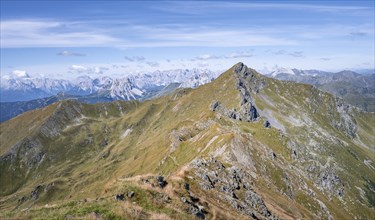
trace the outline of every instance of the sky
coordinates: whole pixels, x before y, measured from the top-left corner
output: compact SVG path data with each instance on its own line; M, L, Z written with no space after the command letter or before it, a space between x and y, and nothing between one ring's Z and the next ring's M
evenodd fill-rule
M334 71L346 69L374 69L375 50L374 39L374 1L203 1L74 1L70 0L58 1L11 1L1 0L1 61L0 72L2 76L7 75L59 78L69 79L83 75L101 76L123 76L127 74L160 70L201 68L217 71L227 69L239 61L251 67L263 71L270 71L277 67Z

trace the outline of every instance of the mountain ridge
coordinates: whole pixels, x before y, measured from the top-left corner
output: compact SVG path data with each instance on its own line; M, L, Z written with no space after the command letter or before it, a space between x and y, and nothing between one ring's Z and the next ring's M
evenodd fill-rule
M152 100L103 103L93 105L67 100L27 114L32 115L41 114L45 120L41 125L43 132L34 129L36 136L22 132L14 134L12 128L23 123L26 130L30 128L33 119L22 115L1 124L1 136L25 141L18 151L10 152L14 142L1 142L0 168L5 171L0 174L0 182L8 188L0 202L2 209L10 216L45 216L56 215L64 217L70 214L77 217L88 216L97 203L102 209L94 209L101 217L110 215L148 218L157 213L173 218L177 216L188 219L198 216L214 217L267 219L286 218L326 218L349 219L356 217L368 217L374 215L374 205L371 201L374 179L373 161L369 156L373 149L372 141L374 115L349 106L337 98L310 85L281 81L263 76L239 62L215 80L196 89L180 89L170 94ZM13 178L13 183L7 183L6 175L12 176L12 167L23 167L16 173L27 174L25 181ZM136 196L127 198L125 202L115 202L111 195L132 190ZM157 175L163 175L168 184L166 188L152 186ZM132 209L144 210L137 215L121 208L124 203ZM33 212L10 212L15 206L17 210L30 206ZM85 210L81 213L73 212L69 202ZM42 208L47 202L57 204L54 209ZM15 166L30 161L31 167ZM16 162L5 163L10 157ZM22 186L17 185L17 181L22 182Z
M347 102L353 105L361 108L367 111L374 112L375 110L375 92L373 85L375 82L375 74L360 74L350 70L346 70L334 73L329 72L315 71L291 69L287 71L280 69L280 70L270 73L269 76L280 80L311 84L324 91L329 92L337 96L341 97ZM292 74L289 72L292 71Z
M22 77L13 77L3 76L1 82L1 102L24 101L55 95L60 92L67 93L71 95L78 95L83 96L104 93L108 93L109 97L115 100L126 100L135 99L135 96L142 96L142 94L155 87L164 87L172 83L182 83L181 87L195 87L211 81L216 78L218 73L207 70L195 69L176 69L178 70L161 71L157 71L151 74L144 73L134 74L119 78L113 78L106 76L93 78L89 76L81 76L71 81L59 79Z

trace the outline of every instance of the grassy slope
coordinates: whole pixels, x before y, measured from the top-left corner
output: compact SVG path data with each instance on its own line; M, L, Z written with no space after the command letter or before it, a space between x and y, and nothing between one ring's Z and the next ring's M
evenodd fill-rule
M132 187L139 195L147 194L145 202L140 195L133 200L148 214L165 213L173 218L183 206L174 199L170 208L158 207L152 199L151 191L139 188L138 184L124 182L120 180L149 173L162 174L172 177L175 172L198 156L207 156L217 149L239 138L253 147L244 153L258 156L252 156L256 171L261 177L257 180L256 189L276 212L280 209L294 217L313 217L314 210L319 209L318 204L304 193L296 193L295 198L292 202L285 196L286 187L282 170L287 163L299 165L292 158L286 143L290 140L274 128L264 129L261 122L249 123L230 120L223 116L220 118L208 108L215 99L228 109L239 108L239 94L236 89L232 68L213 82L194 90L188 89L180 90L170 95L141 103L135 102L117 102L110 104L84 105L85 119L80 123L66 128L58 138L46 141L47 151L57 157L43 163L32 172L45 174L27 180L26 184L16 194L2 197L0 201L0 208L5 211L9 211L18 206L17 198L21 195L27 195L39 184L53 184L53 190L45 192L38 201L28 201L12 212L3 212L9 215L26 215L19 210L34 204L34 207L52 202L58 205L53 208L34 208L27 215L44 217L73 215L84 216L96 211L108 218L113 215L132 216L110 199L121 187ZM257 107L264 110L269 109L277 120L285 126L290 137L306 141L310 126L295 127L285 115L303 117L300 113L308 112L310 118L334 136L338 136L349 144L350 153L340 146L326 145L332 147L328 152L343 166L349 161L349 167L363 161L373 150L361 147L335 130L326 122L324 105L317 113L312 114L306 101L301 97L310 97L312 88L308 85L285 83L267 78L268 86L255 97ZM373 115L357 113L360 139L365 145L370 146ZM352 178L359 179L353 184L361 186L366 183L359 175L364 175L365 179L373 181L373 172L361 164L348 174L343 173L348 180ZM1 125L2 137L10 137L10 126L22 126L20 122L28 124L23 129L29 128L33 119L24 114ZM346 212L342 210L340 201L335 201L329 208L335 217L348 217ZM182 141L178 142L175 151L171 150L171 135L173 131L181 133ZM54 110L51 106L30 115L41 118L46 117ZM268 161L268 153L263 149L270 149L275 152L281 160L276 162ZM76 202L86 198L100 198L105 198L100 202L88 203ZM372 213L365 209L361 208L359 202L348 206L350 211L358 210ZM7 141L0 149L4 153L14 142ZM319 199L326 204L330 204L326 197L317 190ZM92 134L93 142L82 147L82 143ZM298 171L288 170L291 176L299 176ZM23 131L17 140L31 134ZM108 141L108 146L100 146L104 139ZM314 183L306 179L308 185L314 189ZM330 96L324 93L323 100L329 100ZM200 191L209 199L214 196ZM273 186L271 191L267 186L271 180ZM356 198L352 189L348 194ZM353 159L352 153L361 159ZM296 110L295 105L304 108ZM124 137L126 130L131 131ZM318 158L323 161L327 158Z

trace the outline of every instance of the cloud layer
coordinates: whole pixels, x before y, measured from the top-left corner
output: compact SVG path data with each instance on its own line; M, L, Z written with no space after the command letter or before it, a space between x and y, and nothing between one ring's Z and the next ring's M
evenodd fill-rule
M57 54L57 55L62 56L86 56L86 54L82 53L73 52L69 51L63 51L58 53Z
M72 65L69 69L69 70L71 73L84 74L103 74L105 71L110 70L108 69L110 68L97 66L91 67L80 65Z

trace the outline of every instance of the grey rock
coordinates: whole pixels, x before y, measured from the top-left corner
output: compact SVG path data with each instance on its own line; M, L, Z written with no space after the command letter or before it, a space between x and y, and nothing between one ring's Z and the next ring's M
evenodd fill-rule
M200 219L205 219L205 216L203 212L199 210L200 209L196 206L192 204L190 204L188 210L188 212L194 215Z
M185 182L184 185L184 189L188 191L190 190L190 186L189 183Z
M181 200L183 203L187 203L187 199L186 198L182 196L181 199Z
M260 196L253 191L251 185L252 185L251 176L241 169L239 167L233 166L225 168L220 161L214 158L211 158L204 162L204 167L201 159L197 159L191 166L195 166L195 172L200 187L204 190L212 190L219 195L218 197L228 202L228 204L240 212L252 218L255 216L260 219L276 219L268 209ZM239 190L244 190L245 194L244 197L238 195L242 195ZM199 166L195 165L199 164Z
M41 191L43 187L42 185L39 185L32 191L30 196L32 200L37 200L39 197Z
M270 154L272 159L273 159L273 160L277 158L276 154L272 151Z
M266 217L272 216L269 210L267 208L262 199L259 195L252 191L246 191L245 198L245 202L250 205L250 206L254 208L261 214Z
M209 190L213 189L213 186L211 184L203 183L202 182L200 183L199 184L202 190Z
M133 191L131 191L127 193L128 198L132 198L135 194L135 192Z
M211 105L210 107L211 111L217 111L220 106L220 102L218 101L214 101Z
M67 100L60 103L55 111L51 117L44 123L40 129L40 132L45 136L49 138L57 137L60 133L66 126L69 123L74 121L74 120L82 117L83 108L82 104L77 101L73 100Z
M24 196L23 196L18 199L18 203L23 203L28 199Z
M357 131L356 121L354 117L351 116L350 111L351 113L351 108L349 105L345 104L343 100L339 98L336 98L336 107L338 114L339 112L340 117L339 121L332 121L331 124L339 130L343 132L347 136L352 139L356 137Z
M100 147L106 147L108 144L108 139L106 138L102 140L99 144Z
M157 176L156 178L159 186L160 188L164 188L167 184L167 180L166 182L163 176Z
M205 160L201 159L196 159L194 160L193 160L191 165L195 168L199 168L207 166L207 164Z
M125 199L125 195L123 194L116 194L115 196L115 200L119 201L123 201Z
M233 110L228 112L228 117L235 120L238 119L240 119L240 116L238 112L237 113L235 109Z
M249 110L248 111L248 115L247 120L250 121L255 121L259 116L259 114L257 110L254 106L255 105L251 105Z
M271 128L271 124L267 119L264 123L264 127L267 128Z
M345 190L343 181L339 178L339 176L335 173L334 168L329 167L320 173L317 181L318 185L329 192L335 192L335 195L339 197L343 197L345 195L344 190Z
M242 80L242 84L249 88L250 92L257 93L263 88L264 88L266 84L265 79L263 76L258 73L253 69L249 68L245 65L243 63L239 63L235 66L234 70L235 76Z

